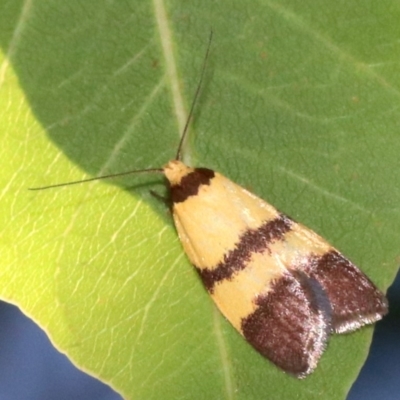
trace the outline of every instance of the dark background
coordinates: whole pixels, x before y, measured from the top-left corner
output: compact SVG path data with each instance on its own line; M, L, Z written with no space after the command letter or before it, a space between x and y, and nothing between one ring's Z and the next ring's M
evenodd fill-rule
M0 301L0 400L71 400L95 399L100 400L121 400L121 397L106 385L75 368L69 360L54 348L42 330L20 312L18 308ZM377 324L369 357L361 372L359 377L351 389L348 400L394 400L400 398L400 334L400 273L388 293L390 311L389 315Z

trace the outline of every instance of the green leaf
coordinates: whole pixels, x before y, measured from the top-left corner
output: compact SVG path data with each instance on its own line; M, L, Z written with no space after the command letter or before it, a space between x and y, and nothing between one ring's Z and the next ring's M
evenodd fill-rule
M68 355L77 366L110 384L128 399L263 399L343 399L364 361L372 333L371 326L351 335L333 337L315 373L302 382L286 375L256 353L218 313L182 251L168 209L148 193L150 188L162 193L162 177L155 175L137 176L32 193L27 188L138 168L159 167L173 157L198 79L210 29L215 31L210 62L191 133L184 149L186 163L214 168L271 202L275 206L320 233L365 271L378 286L386 289L395 275L399 252L400 195L395 173L400 152L399 121L398 7L390 1L374 2L229 2L97 1L41 2L10 0L0 3L0 45L2 50L0 74L1 182L1 298L16 304L46 331L56 347Z

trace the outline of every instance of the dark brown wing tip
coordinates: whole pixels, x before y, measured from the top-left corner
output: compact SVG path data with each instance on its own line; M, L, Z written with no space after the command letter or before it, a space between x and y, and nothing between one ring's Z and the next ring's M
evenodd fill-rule
M365 325L374 323L382 318L388 311L388 303L385 296L372 282L367 276L352 263L336 250L332 250L321 257L315 257L311 259L309 264L305 272L320 282L328 297L332 307L333 314L332 325L335 333L344 333L353 331Z
M324 350L331 331L331 308L328 300L319 282L299 271L292 274L288 273L274 283L270 291L264 296L259 296L256 301L258 308L250 315L242 321L242 330L245 337L252 346L284 371L291 374L300 379L305 377L314 370Z

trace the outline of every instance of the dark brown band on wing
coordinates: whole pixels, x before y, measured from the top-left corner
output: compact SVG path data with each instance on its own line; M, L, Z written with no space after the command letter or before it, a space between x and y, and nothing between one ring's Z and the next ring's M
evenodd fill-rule
M333 330L337 333L343 333L352 331L364 325L372 323L382 318L388 312L388 305L385 297L363 272L336 250L333 249L321 256L311 256L304 267L304 272L318 281L322 286L328 297L332 307L333 313Z
M236 273L241 270L245 269L247 264L253 253L260 253L266 250L271 243L282 239L287 232L290 231L293 221L282 213L278 218L268 221L256 229L246 231L240 238L234 249L225 254L223 260L218 264L216 268L210 269L203 269L197 268L203 282L208 291L212 293L215 284L221 281L230 279Z
M197 168L187 175L183 177L178 185L174 185L170 187L171 199L173 203L177 203L184 202L188 197L197 195L197 194L201 185L209 185L211 180L215 175L214 171L206 168Z
M259 352L285 371L301 378L312 372L324 350L328 338L331 331L331 307L324 291L318 281L299 271L286 274L272 283L270 289L266 295L262 295L255 299L257 307L255 311L242 320L241 329L245 338Z

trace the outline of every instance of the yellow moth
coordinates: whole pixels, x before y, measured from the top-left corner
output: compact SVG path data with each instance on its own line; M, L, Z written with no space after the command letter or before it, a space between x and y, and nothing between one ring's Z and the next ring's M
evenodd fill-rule
M169 185L172 212L176 229L184 250L220 311L253 347L283 370L299 378L303 378L314 370L325 348L331 333L347 333L378 320L387 313L387 300L366 275L316 233L279 212L272 206L222 175L207 168L192 168L184 164L180 159L181 150L203 78L211 41L211 35L201 76L175 159L167 163L164 167L128 172L67 183L72 184L138 172L163 172ZM65 185L59 184L35 189L41 189Z

